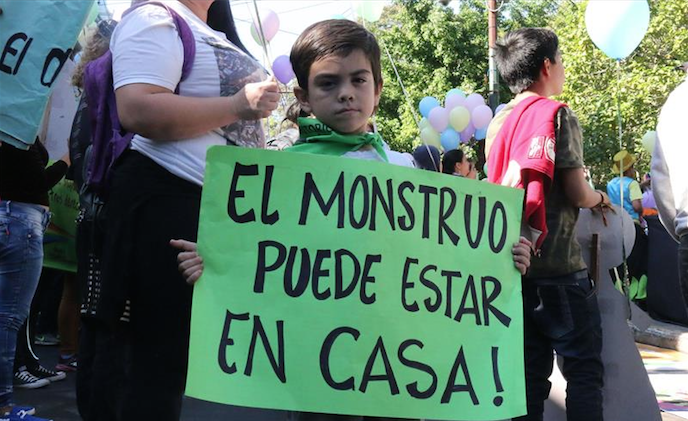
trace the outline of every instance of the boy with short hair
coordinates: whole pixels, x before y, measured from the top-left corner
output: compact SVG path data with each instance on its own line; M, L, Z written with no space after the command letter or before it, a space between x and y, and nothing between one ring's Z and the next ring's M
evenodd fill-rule
M503 78L516 96L495 118L488 128L486 147L489 181L526 189L523 228L534 244L535 252L530 269L523 281L526 384L528 414L516 420L542 420L544 404L551 386L548 380L553 368L553 350L564 360L562 373L567 380L567 420L572 421L602 421L602 401L603 367L600 355L602 346L600 318L594 283L590 280L575 234L575 226L580 208L595 208L610 205L606 193L593 190L585 180L581 130L577 118L567 106L547 98L562 93L565 78L564 68L556 34L545 28L524 28L509 33L496 47L497 65Z
M299 37L292 48L291 60L299 85L293 90L303 111L316 117L314 118L298 117L300 137L296 144L284 151L342 156L352 158L389 162L379 134L368 132L368 121L378 106L382 87L382 77L380 67L380 50L374 35L357 23L347 20L328 20L311 25ZM178 256L179 268L188 283L193 283L202 275L203 261L196 251L196 244L181 240L172 240L171 244L183 251ZM346 421L385 420L389 418L298 412L290 412L290 421ZM515 266L524 274L530 263L529 241L523 239L512 248Z
M301 139L289 151L343 156L347 157L388 162L383 142L379 134L368 132L368 123L379 103L383 83L380 62L380 50L374 35L363 27L351 21L342 19L322 21L309 26L298 38L292 48L290 59L299 85L294 88L294 93L303 112L313 115L317 118L297 118Z

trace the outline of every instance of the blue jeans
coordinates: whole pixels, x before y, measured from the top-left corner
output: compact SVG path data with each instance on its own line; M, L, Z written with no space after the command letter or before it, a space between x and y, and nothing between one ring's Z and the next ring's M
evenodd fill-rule
M43 235L50 218L50 213L39 205L0 200L0 407L11 404L14 371L13 366L18 331L28 316L32 299L39 281L43 258Z
M525 361L527 406L528 414L513 420L518 421L543 421L544 400L549 396L551 385L548 379L552 372L554 360L553 351L563 359L562 373L567 382L566 412L568 421L602 421L602 403L603 365L601 359L602 339L600 313L597 301L597 289L588 277L587 270L554 278L523 279Z

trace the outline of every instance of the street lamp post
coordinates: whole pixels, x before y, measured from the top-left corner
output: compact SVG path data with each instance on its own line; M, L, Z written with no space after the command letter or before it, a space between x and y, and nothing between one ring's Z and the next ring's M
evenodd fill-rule
M488 56L489 58L489 95L488 99L489 105L494 112L500 101L499 94L499 78L494 58L495 54L495 48L497 33L497 16L498 10L496 4L496 0L488 0L488 28L489 50Z

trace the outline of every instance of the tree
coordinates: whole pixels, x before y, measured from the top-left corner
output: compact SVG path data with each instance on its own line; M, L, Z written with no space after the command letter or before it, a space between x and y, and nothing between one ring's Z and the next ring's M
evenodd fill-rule
M640 140L645 132L656 127L658 113L669 93L685 76L673 68L688 58L688 1L650 0L651 20L648 32L638 48L626 59L617 64L594 45L587 34L584 17L586 3L563 2L551 26L558 34L566 68L566 82L564 92L560 99L568 104L577 114L584 132L585 162L591 166L594 182L602 187L613 175L611 169L613 156L619 149L616 99L618 94L622 121L624 147L640 158L637 167L642 173L648 170L650 154L641 147Z
M432 0L396 0L391 6L386 8L382 18L369 28L377 36L382 48L382 68L385 85L376 120L382 136L394 149L408 151L420 143L418 129L413 112L417 113L418 102L425 96L433 96L442 100L449 89L458 87L468 93L477 92L487 97L488 42L486 1L482 0L462 0L457 12ZM510 28L528 25L543 26L557 9L558 3L554 0L513 0L503 7L511 12L500 16L500 27ZM399 84L389 57L391 56L411 101L410 106ZM508 100L511 96L507 87L501 85L501 97Z
M471 92L485 89L484 71L487 61L487 53L484 47L487 42L484 18L484 1L469 1L459 14L454 14L452 10L431 0L405 1L401 0L386 9L381 20L371 29L376 35L381 45L383 54L382 67L385 85L376 120L383 136L395 149L409 151L418 141L418 128L412 112L417 112L418 101L426 96L434 96L441 99L450 88L458 87ZM398 82L389 56L391 56L412 102L411 110Z

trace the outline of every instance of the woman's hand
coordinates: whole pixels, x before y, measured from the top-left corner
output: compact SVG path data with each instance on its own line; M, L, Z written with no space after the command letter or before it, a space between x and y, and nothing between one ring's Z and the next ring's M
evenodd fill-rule
M231 97L233 101L233 114L244 120L255 120L268 117L277 107L280 96L279 86L273 77L270 79L262 82L246 84L241 90Z
M170 240L170 245L175 248L181 250L177 257L178 268L187 284L193 285L200 277L203 271L203 261L201 257L197 252L197 243L184 240Z
M530 259L531 255L532 243L524 237L521 236L518 243L514 244L512 250L513 258L515 266L519 271L521 275L525 275L530 265Z

